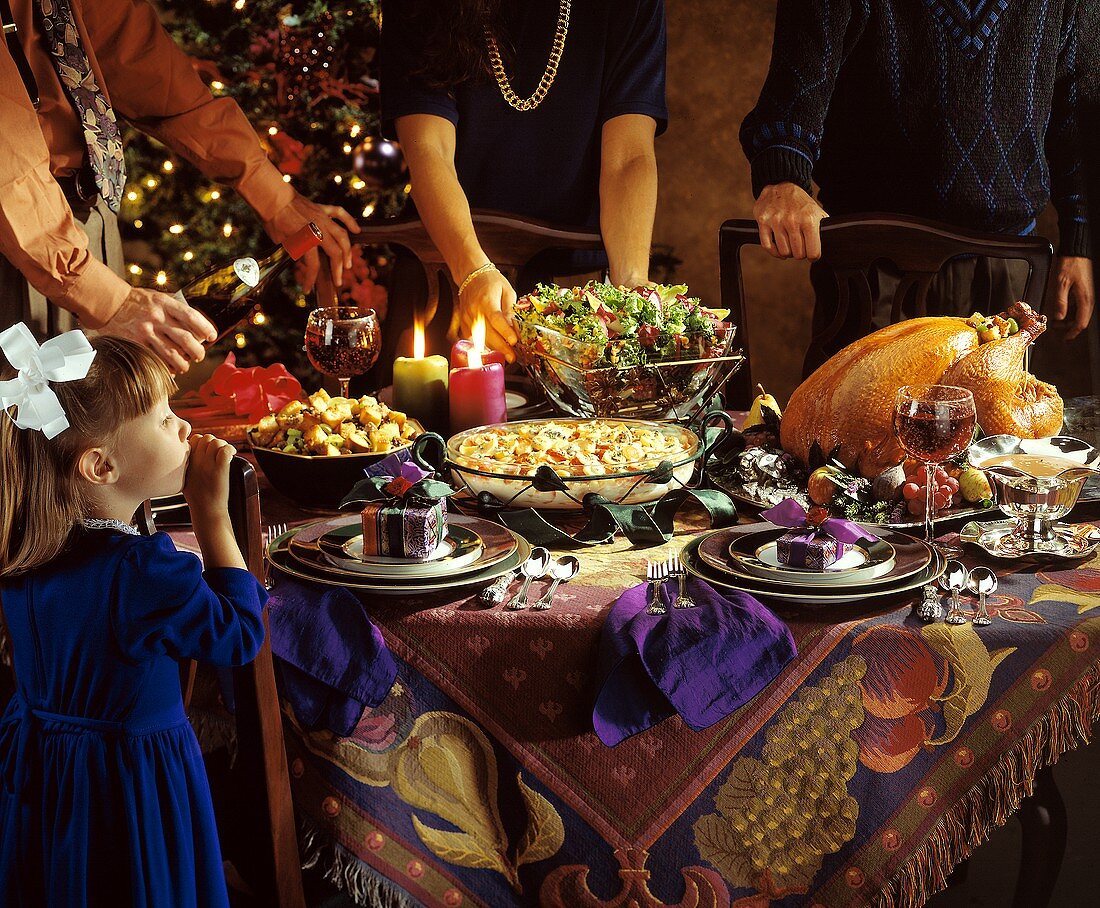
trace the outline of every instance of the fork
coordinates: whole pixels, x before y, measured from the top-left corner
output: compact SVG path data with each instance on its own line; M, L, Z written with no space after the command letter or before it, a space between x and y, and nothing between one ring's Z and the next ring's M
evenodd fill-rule
M650 605L646 609L648 615L659 615L664 614L668 611L661 600L661 589L663 581L669 577L669 562L664 562L647 560L646 579L649 584Z
M264 567L264 584L265 590L269 591L273 589L275 584L269 552L269 547L272 541L280 537L287 531L288 527L286 523L276 523L270 525L263 530L262 536Z
M677 577L678 583L678 593L677 597L674 601L674 607L678 609L683 609L696 607L696 603L687 592L686 584L687 582L687 572L683 565L679 553L670 557L671 576Z

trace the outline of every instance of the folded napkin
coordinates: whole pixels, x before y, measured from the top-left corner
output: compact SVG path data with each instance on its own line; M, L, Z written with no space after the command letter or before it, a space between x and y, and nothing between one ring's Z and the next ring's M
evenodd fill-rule
M755 598L738 590L722 594L705 582L692 578L687 587L697 606L688 610L670 607L676 591L676 580L664 584L661 595L669 609L664 615L647 615L647 583L626 590L611 608L602 630L598 658L598 692L593 712L593 727L603 743L611 746L677 713L694 730L704 729L735 711L762 690L796 655L795 643L787 626Z
M281 576L268 602L272 652L279 660L283 694L289 701L301 726L306 729L327 728L342 738L349 736L356 726L364 708L377 706L388 694L396 677L396 664L379 630L370 619L359 600L345 589L301 583Z

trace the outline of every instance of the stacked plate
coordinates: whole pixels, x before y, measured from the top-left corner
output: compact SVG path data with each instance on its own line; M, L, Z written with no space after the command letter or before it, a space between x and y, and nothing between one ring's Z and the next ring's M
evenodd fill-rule
M426 594L486 583L520 566L530 553L530 545L521 537L502 526L480 518L448 514L448 534L439 548L423 560L364 555L360 514L347 514L298 526L272 541L268 550L270 561L277 570L298 579L386 595Z
M879 537L876 541L854 546L840 560L822 572L780 563L777 552L777 541L788 529L762 524L758 529L718 530L692 540L684 548L682 558L689 571L715 586L744 590L757 596L806 605L826 605L889 597L914 590L937 579L944 570L944 559L924 542L902 533L880 527L866 527Z

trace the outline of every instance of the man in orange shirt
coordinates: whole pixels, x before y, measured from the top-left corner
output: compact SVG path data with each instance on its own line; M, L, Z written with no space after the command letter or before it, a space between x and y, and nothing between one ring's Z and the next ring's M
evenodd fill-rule
M336 285L351 262L347 230L359 232L353 217L340 207L315 203L296 192L267 158L252 127L233 99L213 96L194 71L190 58L176 46L144 0L13 0L0 0L6 40L0 48L0 330L22 319L43 337L69 328L77 318L82 326L135 340L153 350L178 374L203 358L202 341L214 339L213 327L200 313L163 292L130 286L121 276L122 254L116 216L125 181L119 117L160 141L212 179L232 186L256 212L271 238L280 242L312 220L323 231L323 249ZM305 259L307 292L317 279L320 260L316 249Z

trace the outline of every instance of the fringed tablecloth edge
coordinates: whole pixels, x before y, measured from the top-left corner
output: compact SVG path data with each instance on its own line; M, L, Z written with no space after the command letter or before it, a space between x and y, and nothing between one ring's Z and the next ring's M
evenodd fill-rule
M352 852L340 845L332 842L306 818L299 819L299 848L302 869L309 869L319 866L325 879L347 894L352 901L363 908L424 908L423 904L369 867Z
M987 840L994 826L1001 826L1018 809L1023 798L1032 795L1033 782L1038 771L1057 762L1061 755L1090 741L1093 722L1100 717L1100 662L1096 662L1079 680L1070 692L1055 703L1010 750L1001 755L991 768L932 828L922 846L893 877L874 903L879 908L916 908L947 887L947 877L958 863L968 857L973 849Z

